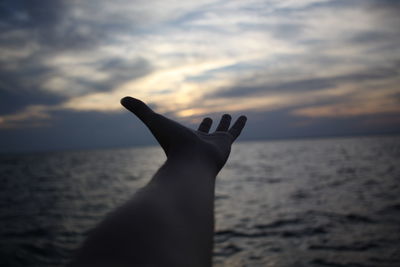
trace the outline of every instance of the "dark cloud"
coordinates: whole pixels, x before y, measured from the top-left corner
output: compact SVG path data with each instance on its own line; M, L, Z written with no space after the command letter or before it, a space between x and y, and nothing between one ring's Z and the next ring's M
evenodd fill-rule
M327 79L307 79L305 80L300 80L292 82L287 82L274 85L248 86L244 85L242 86L238 86L227 89L222 90L217 92L212 95L215 97L239 97L256 95L275 92L302 91L317 90L335 87L335 83Z
M45 80L54 77L64 77L62 73L57 72L57 70L45 67L37 63L37 57L31 57L21 62L21 66L17 72L0 68L0 114L7 114L16 112L23 109L29 105L55 105L67 100L69 96L54 92L45 91L42 86ZM120 59L104 60L90 66L92 69L106 72L110 78L100 81L94 81L91 77L77 78L70 78L71 86L74 84L84 88L84 90L74 92L73 96L85 95L85 94L96 91L109 91L124 82L147 75L152 69L148 61L140 58L138 59L129 61Z
M128 61L120 59L109 59L98 63L98 69L109 74L110 78L105 81L100 82L92 84L92 86L95 86L96 90L107 91L116 86L126 81L131 80L142 77L149 74L153 69L150 63L146 60L142 58L138 58L137 60L133 61Z
M76 51L80 53L87 51L93 51L100 45L109 41L108 35L116 32L114 25L116 21L104 21L98 24L82 16L78 17L72 15L72 8L79 10L83 8L83 4L79 1L49 0L6 0L0 2L0 29L2 33L0 40L0 114L10 114L23 109L29 105L56 105L70 97L82 95L95 91L106 91L111 90L122 83L148 74L152 69L149 62L139 57L133 60L115 58L110 60L106 58L96 62L85 64L88 68L109 74L109 78L100 82L90 77L70 78L59 70L48 66L44 62L64 52ZM46 81L56 77L64 78L71 82L71 86L79 86L80 90L70 89L60 93L61 87L58 93L56 87L53 93L43 88ZM23 53L27 54L20 57L8 56L8 53ZM118 29L126 29L126 26ZM91 8L95 9L94 3Z
M138 145L155 145L156 141L152 137L147 128L136 118L130 113L126 111L119 113L80 112L68 111L56 111L51 113L52 118L58 118L50 121L41 127L34 127L27 129L9 128L0 130L0 152L15 151L29 151L52 150L75 149L106 148L111 147L126 147Z
M286 139L308 138L321 137L347 136L366 135L393 134L399 134L400 128L398 114L384 114L362 115L353 117L327 118L315 118L311 119L293 116L290 109L283 109L274 111L262 113L256 112L249 112L246 114L249 118L245 128L241 136L241 140Z
M80 96L85 95L89 93L96 92L103 92L110 91L114 88L123 83L127 81L136 79L144 76L149 74L153 69L149 62L143 58L139 58L135 60L129 60L114 58L116 59L112 59L102 60L98 62L93 64L89 64L88 66L95 71L103 72L107 74L108 78L104 79L100 81L95 80L90 77L74 78L70 78L70 83L80 86L83 90L74 92L73 96ZM53 75L63 77L63 73L56 73Z
M84 49L88 49L92 46L96 46L100 42L105 40L106 33L103 28L82 19L75 18L71 14L71 8L74 3L67 3L70 1L58 0L28 0L24 1L16 0L4 0L0 6L0 14L7 14L0 19L1 23L0 29L5 33L17 30L25 31L27 33L25 40L18 38L8 38L5 42L9 44L18 45L23 45L23 42L35 42L39 44L42 52L65 50Z
M348 44L368 42L374 42L378 44L382 44L382 39L386 42L392 42L397 39L397 45L400 38L397 31L392 30L400 28L400 16L397 15L400 13L400 2L396 0L330 0L332 1L312 2L301 7L286 7L275 10L273 15L281 17L281 21L277 23L263 25L263 28L268 32L272 33L275 37L296 42L320 42L324 40L307 40L303 35L304 32L311 32L314 30L308 27L307 22L308 18L314 15L321 15L328 10L333 13L339 13L348 10L352 10L356 9L364 11L375 24L370 31L353 32L355 36L346 37L342 36L343 40L334 40L341 42L347 42ZM266 13L265 16L270 16L270 13ZM329 29L327 34L329 37Z
M396 37L389 33L374 30L376 31L367 31L358 33L348 39L352 43L357 43L364 44L368 42L378 42L381 40L387 41L390 37L391 38Z
M20 10L15 10L21 12L26 12L28 16L28 20L32 26L43 30L50 29L54 29L59 23L63 18L68 7L65 3L67 1L61 0L27 0L23 2L22 0L24 9Z
M334 88L343 83L355 83L370 80L377 80L391 78L400 76L399 70L400 68L400 62L397 62L389 68L378 68L363 72L343 75L339 76L324 78L317 78L305 79L279 83L258 85L257 86L242 84L228 88L224 88L211 94L210 97L224 97L233 98L238 97L259 95L271 93L284 92L302 92L320 90ZM257 80L257 76L253 79Z
M33 104L38 105L54 105L60 103L64 98L56 95L38 91L28 91L14 90L10 91L0 87L0 114L11 114L19 111L25 108L25 107Z
M398 14L398 13L396 12L400 10L400 2L397 0L370 0L369 3L370 3L370 7L376 10L378 8L384 9L390 11L392 11Z
M41 66L27 60L28 61L23 61L24 67L22 67L17 71L13 71L2 69L0 66L0 114L6 114L13 113L25 108L26 106L34 104L43 104L50 105L57 104L66 99L65 97L44 91L41 88L41 81L53 71L49 69Z

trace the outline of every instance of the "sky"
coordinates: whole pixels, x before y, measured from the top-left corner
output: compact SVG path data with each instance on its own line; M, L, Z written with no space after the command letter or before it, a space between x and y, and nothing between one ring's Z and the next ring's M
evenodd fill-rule
M2 0L0 6L0 152L8 152L116 147L156 144L149 133L139 121L121 107L119 100L127 95L142 99L159 112L193 128L206 115L217 121L223 113L230 113L235 117L244 113L248 118L248 124L239 140L248 140L354 135L400 134L400 15L400 2L395 0L223 0L200 0L188 1L166 0Z

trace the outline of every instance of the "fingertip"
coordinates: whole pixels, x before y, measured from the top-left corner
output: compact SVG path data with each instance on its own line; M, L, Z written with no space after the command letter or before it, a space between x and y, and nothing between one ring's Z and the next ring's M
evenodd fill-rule
M244 128L246 124L247 120L247 117L243 115L241 115L237 120L237 124L235 123L236 125L233 127L237 128L241 129L240 130Z
M132 97L128 96L124 97L120 100L121 105L125 107L126 108L128 108L129 104L132 103L133 99L134 100Z
M153 111L142 101L138 99L131 97L127 96L127 97L122 98L120 102L125 108L133 113L141 119L144 120L148 115L153 113Z
M198 131L205 132L203 133L208 133L211 127L212 123L213 122L211 118L207 117L205 117L200 124L198 128Z
M209 117L205 117L203 120L203 122L208 123L206 124L210 124L214 121Z
M121 104L126 101L129 101L129 99L133 98L129 96L126 96L124 97L120 100Z
M247 117L245 115L241 115L238 119L244 122L244 124L247 120Z
M232 119L231 115L226 113L224 114L223 114L221 118L221 122L224 122L222 123L227 124L227 126L228 128ZM226 128L225 130L227 130Z
M229 127L231 120L231 115L229 114L223 114L220 121L219 125L217 127L216 131L227 131Z
M148 106L142 101L138 99L128 96L125 97L121 99L121 104L125 107L131 110L134 109L140 109Z

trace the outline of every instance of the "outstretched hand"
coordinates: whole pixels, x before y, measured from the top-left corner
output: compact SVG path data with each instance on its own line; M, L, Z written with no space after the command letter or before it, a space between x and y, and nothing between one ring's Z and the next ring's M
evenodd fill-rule
M246 122L246 117L240 116L230 128L231 116L227 114L223 115L215 131L209 134L212 123L211 118L204 118L200 124L197 130L190 129L155 112L140 100L130 97L121 98L121 104L136 115L149 129L157 140L167 155L167 161L158 170L148 184L130 200L110 214L91 233L80 249L75 259L69 266L212 266L212 257L214 218L215 177L227 161L233 142L240 134Z
M212 118L204 118L197 130L193 130L186 127L155 112L140 100L130 97L124 97L121 101L122 105L133 113L147 126L161 146L169 159L182 159L189 158L197 160L201 160L209 163L217 173L224 166L229 156L232 144L240 134L247 120L245 116L240 116L230 129L231 117L228 113L223 115L214 133L209 133L212 123Z

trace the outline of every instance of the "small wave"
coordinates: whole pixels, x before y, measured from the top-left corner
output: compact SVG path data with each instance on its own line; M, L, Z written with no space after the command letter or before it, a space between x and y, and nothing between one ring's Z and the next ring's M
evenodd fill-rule
M396 204L386 206L385 208L381 210L382 213L387 212L400 212L400 203L396 203Z
M392 258L394 257L386 258L382 258L372 257L368 259L372 262L373 262L381 264L397 264L397 266L400 266L400 258ZM397 257L399 257L398 255Z
M229 199L230 198L229 195L218 194L215 196L215 200Z
M366 216L350 213L342 216L348 221L354 223L375 223L375 221L370 218Z
M243 249L233 244L229 244L227 245L215 250L213 254L215 255L213 256L230 256L239 252L243 250Z
M290 231L291 230L285 231L283 231L279 234L283 237L295 237L312 236L316 235L327 234L328 232L324 227L320 226L318 227L308 227L303 229Z
M295 230L286 230L264 231L254 231L250 232L231 230L224 230L216 232L215 237L215 242L223 242L231 238L258 238L272 236L280 236L284 238L297 238L305 236L311 236L325 234L329 232L322 226L316 227L306 227L301 229Z
M309 198L310 195L302 190L299 190L295 192L289 197L297 201L300 200L306 199Z
M2 236L4 238L30 238L41 237L45 237L49 235L49 233L48 229L41 228L37 228L37 229L28 230L21 232L11 232L11 231L3 233Z
M349 223L353 224L354 223L366 223L364 224L371 223L376 223L376 221L365 215L364 215L353 213L342 214L338 213L331 212L317 211L309 211L305 213L308 215L320 217L325 217L331 221L335 221L341 223Z
M318 258L313 260L310 263L313 265L321 266L336 267L373 267L372 265L368 265L357 263L351 262L341 263L329 261L322 259Z
M247 232L232 230L223 230L221 231L217 231L215 234L215 239L217 243L219 242L223 242L231 238L236 237L244 237L251 238L264 237L275 233L269 232L250 232L252 233Z
M320 250L339 251L365 251L378 248L380 247L378 244L374 243L352 243L354 244L344 245L310 245L307 249L314 250Z
M394 204L388 205L383 208L377 212L377 214L381 220L387 222L392 223L396 223L394 224L400 223L400 203L396 203Z
M273 184L282 182L282 179L278 178L271 178L263 177L250 176L250 177L245 178L246 182L258 182L270 184Z
M278 220L273 222L269 224L265 224L255 225L255 228L262 229L269 228L273 228L282 227L288 225L297 224L302 223L302 220L297 218L292 218L294 219L288 219Z

